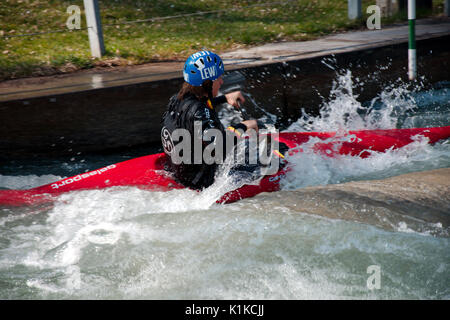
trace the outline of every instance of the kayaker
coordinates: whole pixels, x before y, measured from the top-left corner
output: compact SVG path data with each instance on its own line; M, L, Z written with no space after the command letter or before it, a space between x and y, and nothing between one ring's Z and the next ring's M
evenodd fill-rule
M168 156L169 161L167 169L172 172L177 180L185 186L195 189L200 190L211 185L214 181L217 163L208 164L201 160L202 164L195 164L193 160L194 156L194 148L192 148L191 161L175 163L172 158L173 146L172 135L175 129L186 129L194 140L196 134L201 135L209 129L219 129L225 139L227 133L238 136L250 129L258 130L257 120L248 120L232 125L225 129L220 121L215 108L225 102L239 109L239 102L244 102L245 98L239 90L218 97L219 90L223 82L222 76L224 72L223 60L215 53L208 51L200 51L193 54L186 60L183 71L184 82L178 93L170 98L167 111L163 114L161 137L164 151ZM194 132L194 122L201 123L202 132ZM212 142L202 140L202 151Z

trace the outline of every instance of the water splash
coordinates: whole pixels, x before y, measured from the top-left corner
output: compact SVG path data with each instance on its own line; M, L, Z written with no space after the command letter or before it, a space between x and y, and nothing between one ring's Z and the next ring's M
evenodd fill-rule
M413 142L401 148L388 150L384 152L369 151L370 155L366 158L347 155L337 155L333 157L329 157L316 153L313 147L315 143L319 142L319 138L312 138L306 143L302 145L302 152L287 157L290 172L281 180L282 190L292 190L309 186L323 185L341 183L352 181L380 179L411 172L428 170L448 167L450 163L450 143L444 141L433 146L428 144L428 139L420 136L413 137ZM351 138L351 134L343 137L327 139L321 142L334 142L339 141L343 142Z
M393 84L386 86L382 92L368 103L361 103L358 99L355 89L364 85L364 82L360 82L358 78L354 79L350 70L337 71L337 77L333 82L328 101L324 101L320 109L320 114L317 116L312 116L302 111L302 116L295 122L288 127L286 131L292 132L297 131L338 131L372 129L390 129L398 127L398 123L401 116L417 108L417 104L413 94L422 87L418 86L413 89L409 89L409 84L397 81Z
M0 221L0 283L4 284L0 291L0 298L63 299L270 299L379 298L448 299L449 291L445 281L449 266L449 241L445 239L412 233L409 225L400 222L396 232L388 232L368 225L314 217L286 208L284 197L281 204L261 202L259 197L225 206L214 204L221 195L246 183L245 179L237 183L229 174L232 166L225 166L215 183L201 193L187 189L164 192L150 192L134 188L118 187L101 190L76 191L62 195L53 206L40 209L32 215L24 209L18 214L7 211ZM357 180L378 179L403 173L450 166L450 144L443 143L431 146L419 138L408 146L381 154L374 152L366 159L348 156L324 157L313 152L314 138L303 146L304 151L289 158L293 169L281 183L285 190ZM421 108L421 99L402 85L386 87L378 97L367 105L359 102L353 90L358 81L345 71L336 81L329 99L319 117L306 116L290 126L289 131L335 131L353 129L392 128L401 125L403 115ZM55 176L1 176L1 187L24 188L60 179ZM367 267L372 264L381 265L383 272L383 290L369 292L366 287ZM408 273L400 271L409 266Z

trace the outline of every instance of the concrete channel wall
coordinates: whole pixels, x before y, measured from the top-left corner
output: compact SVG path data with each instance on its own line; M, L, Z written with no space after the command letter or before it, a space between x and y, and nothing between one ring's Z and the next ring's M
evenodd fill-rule
M160 120L170 96L177 92L183 81L181 77L173 77L169 79L81 91L0 102L0 161L5 160L39 157L74 155L80 152L84 153L120 150L141 145L158 145L160 140ZM317 115L322 101L321 96L327 98L336 75L336 71L326 65L331 65L337 70L350 70L354 78L364 81L365 85L355 91L361 102L370 100L377 95L386 84L399 78L407 81L407 43L398 43L366 49L310 58L302 58L281 62L273 61L269 63L250 67L236 67L226 73L224 91L238 87L252 96L260 107L278 116L278 126L284 127L299 117L302 108L309 113ZM450 35L417 41L418 71L420 76L424 76L429 84L450 79ZM258 117L262 115L261 111L254 108L252 103L245 103L250 116Z

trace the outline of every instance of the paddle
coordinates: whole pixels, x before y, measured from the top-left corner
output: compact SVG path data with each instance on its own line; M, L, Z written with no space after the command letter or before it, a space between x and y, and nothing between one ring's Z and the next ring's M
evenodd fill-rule
M249 115L246 113L245 109L242 108L241 103L241 99L238 98L237 100L238 106L239 107L238 110L239 110L244 121L249 120L251 119ZM267 126L261 121L256 119L259 130L260 129L267 129Z
M249 120L250 120L250 118L246 112L245 109L242 108L241 103L241 99L237 98L238 108L239 106L238 110L239 110L244 121ZM264 123L256 119L259 130L260 129L266 129L267 127ZM277 149L272 151L279 157L284 159L284 155ZM264 140L266 141L266 146L265 146L267 149L267 144L271 144L271 137L272 136L268 135L268 139ZM284 148L282 149L287 149L283 151L285 151L289 148Z
M246 112L245 109L242 109L241 104L241 99L238 98L237 100L238 106L239 107L238 110L239 110L244 121L249 120L250 120L250 118Z

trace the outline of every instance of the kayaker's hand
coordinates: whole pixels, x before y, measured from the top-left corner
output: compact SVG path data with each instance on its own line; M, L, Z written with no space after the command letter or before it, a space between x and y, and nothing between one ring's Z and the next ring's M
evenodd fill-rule
M241 103L241 104L245 102L245 98L244 97L240 91L235 91L225 95L225 96L227 100L228 104L232 105L236 108L239 109L240 107L239 103Z
M259 129L258 128L257 121L253 119L251 120L247 120L240 122L243 123L245 126L246 124L247 130L252 129L256 131L257 133Z

